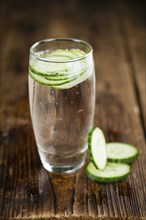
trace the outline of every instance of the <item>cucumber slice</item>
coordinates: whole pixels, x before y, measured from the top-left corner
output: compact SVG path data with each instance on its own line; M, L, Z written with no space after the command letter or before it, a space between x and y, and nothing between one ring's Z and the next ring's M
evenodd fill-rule
M45 58L51 61L61 61L61 62L69 59L69 57L61 55L62 56L58 55L47 55L42 57ZM71 59L71 58L70 57L70 59Z
M82 57L86 55L87 54L83 51L78 49L71 49L70 52L75 55L77 56L75 57Z
M44 63L44 65L43 66L42 61L36 61L29 65L29 70L35 74L42 76L47 76L55 78L60 77L64 78L65 77L71 77L79 75L84 71L87 70L92 67L90 65L86 65L82 66L80 61L78 64L77 62L72 65L69 64L68 68L67 69L61 69L59 70L57 66L63 65L64 64L59 64L57 63L53 70L52 67L54 67L50 65L54 65L54 64ZM63 67L65 68L65 66Z
M47 85L53 86L62 85L62 84L70 82L70 81L76 79L74 78L69 79L55 80L50 80L49 77L45 77L38 75L35 74L30 71L29 72L29 73L34 80L40 83Z
M57 77L55 78L61 77L61 79L65 77L68 77L68 75L66 71L61 71L63 72L59 71L61 72L47 72L49 73L40 72L30 65L29 66L29 71L30 71L34 74L41 76L45 76L43 77L49 76L54 78Z
M54 74L64 75L75 74L81 72L85 69L87 69L90 64L86 60L82 60L79 62L62 62L65 61L70 60L82 57L87 54L86 53L80 50L76 49L67 50L63 50L59 49L61 50L56 50L42 54L41 54L37 57L41 57L46 59L46 63L45 61L38 60L33 58L34 59L30 59L30 68L33 73L44 76L49 74L50 75L56 75ZM54 63L56 61L59 61L59 63ZM49 61L54 61L54 62L47 62Z
M81 75L84 71L85 73L85 70L88 70L88 68L84 69L80 69L79 71L75 72L72 71L70 72L66 70L65 72L65 70L62 72L55 72L45 73L39 72L36 70L30 65L29 66L29 71L30 71L34 74L41 76L48 77L51 79L55 80L62 79L69 79L69 78Z
M84 71L78 76L73 80L70 80L70 78L69 78L69 82L65 83L61 85L57 85L57 87L55 84L54 88L61 89L68 89L72 87L81 83L89 78L92 73L92 69L90 68L86 71Z
M75 76L74 78L74 76L67 79L61 78L63 79L57 80L50 80L50 77L49 79L48 74L46 77L39 75L35 74L30 70L29 69L29 73L32 78L36 81L42 84L51 86L51 87L59 89L68 89L84 81L90 76L92 72L88 70L89 71L83 71L79 76Z
M62 60L73 59L82 57L86 55L86 53L78 49L59 49L57 50L51 51L44 54L43 55L42 57L45 58L49 58L49 60L51 56L52 57L56 59L58 57L62 58Z
M62 60L67 59L69 60L77 58L78 56L72 53L71 54L71 50L67 50L66 48L66 50L60 49L52 51L51 51L48 53L46 53L42 56L45 58L51 59L50 58L52 55L54 58L58 56L58 57L62 57Z
M50 86L54 88L63 89L68 89L86 80L92 73L92 70L93 66L91 61L91 63L86 61L87 60L82 60L79 62L61 62L64 61L74 59L86 55L84 52L77 49L72 49L70 50L55 50L50 52L46 51L44 54L40 53L40 55L39 56L44 58L47 59L43 61L38 59L38 60L34 58L30 59L29 72L32 78L36 81L43 84ZM60 62L48 62L49 60L58 61Z
M96 168L92 162L91 162L87 165L86 172L87 176L91 179L100 182L105 183L118 181L123 179L127 177L127 176L130 172L130 166L128 164L112 163L108 162L104 170L103 171L96 169Z
M68 74L66 73L68 69L72 67L74 65L71 63L60 63L46 62L38 60L31 60L30 63L30 67L32 71L33 72L34 72L39 75L47 75L52 73L53 74L59 73L65 75L63 74Z
M101 129L97 128L93 128L90 132L88 138L88 149L90 154L90 158L93 163L94 163L95 167L101 170L103 170L105 168L107 160L106 149L106 143L104 135Z
M129 163L133 161L137 158L138 154L138 149L131 145L130 144L122 143L114 142L116 143L107 143L106 147L107 151L107 155L108 161L112 162L116 162L120 163L124 162L125 163Z

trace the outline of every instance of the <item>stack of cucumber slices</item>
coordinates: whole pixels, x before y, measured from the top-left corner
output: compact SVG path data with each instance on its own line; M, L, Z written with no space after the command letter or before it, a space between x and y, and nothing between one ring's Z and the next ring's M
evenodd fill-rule
M61 89L68 89L82 82L88 78L92 73L93 65L91 57L92 56L86 57L86 53L81 50L77 49L58 49L56 50L50 51L46 51L43 53L36 53L34 57L33 54L30 58L29 71L30 76L37 82L54 88Z
M105 183L108 182L113 182L121 180L125 178L130 172L130 165L127 163L130 163L136 159L138 155L138 150L134 146L124 143L106 143L104 135L101 129L99 128L93 128L90 132L88 138L88 148L90 156L90 161L86 169L87 176L91 179L96 181Z

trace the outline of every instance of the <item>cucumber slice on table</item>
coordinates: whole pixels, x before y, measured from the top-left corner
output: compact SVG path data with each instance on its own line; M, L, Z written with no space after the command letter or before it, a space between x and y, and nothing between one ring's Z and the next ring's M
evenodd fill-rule
M107 143L106 147L107 149L107 155L108 161L112 162L116 162L120 163L124 162L125 163L129 163L136 159L138 155L138 149L131 145L130 144L122 143L114 142L116 143Z
M101 170L103 170L105 168L107 160L106 149L106 143L104 135L101 129L97 128L93 128L90 132L88 138L88 149L90 154L90 158L93 163L94 163L95 167Z
M111 182L113 182L121 180L125 178L130 172L130 166L128 164L112 163L108 162L104 170L102 170L96 169L96 168L92 162L91 162L87 165L86 172L88 177L93 180L104 183Z

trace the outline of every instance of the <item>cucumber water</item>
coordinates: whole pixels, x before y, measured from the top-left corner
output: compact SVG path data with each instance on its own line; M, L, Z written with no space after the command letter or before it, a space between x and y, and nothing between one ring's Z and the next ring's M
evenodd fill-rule
M30 55L29 74L29 95L31 114L36 142L40 156L44 166L47 170L51 170L52 166L59 167L54 171L59 171L60 167L65 167L66 170L72 167L77 167L83 165L86 154L88 133L92 126L95 101L95 87L94 70L92 56L86 57L86 53L84 51L77 49L58 49L56 50L39 52L35 54L35 56Z

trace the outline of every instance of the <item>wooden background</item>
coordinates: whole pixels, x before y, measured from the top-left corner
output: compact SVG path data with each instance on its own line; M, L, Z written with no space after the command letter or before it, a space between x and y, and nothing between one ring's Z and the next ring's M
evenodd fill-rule
M1 110L0 114L1 122L0 139L1 143L0 152L0 219L66 219L146 219L146 149L145 144L146 112L146 76L145 63L146 59L145 24L145 6L142 0L136 1L120 0L114 1L110 0L104 1L82 0L45 0L35 1L31 0L27 1L23 0L1 0L0 10L1 38L0 44L1 64ZM28 100L27 76L29 53L29 47L38 40L52 37L70 37L79 38L89 42L94 47L94 57L96 70L97 92L96 101L95 124L103 129L106 135L107 141L119 141L133 144L138 147L140 154L138 160L132 164L132 171L126 180L112 184L101 184L92 181L85 176L85 167L75 174L63 176L49 173L43 169L38 156L31 125Z

